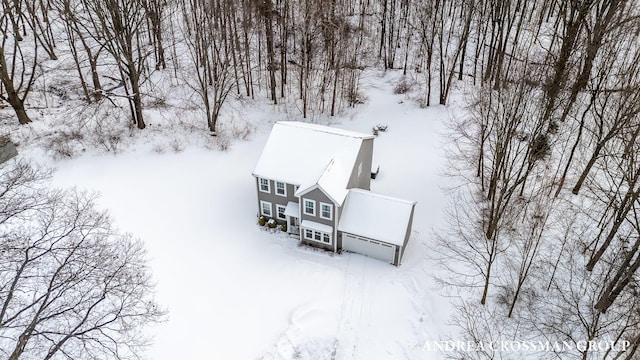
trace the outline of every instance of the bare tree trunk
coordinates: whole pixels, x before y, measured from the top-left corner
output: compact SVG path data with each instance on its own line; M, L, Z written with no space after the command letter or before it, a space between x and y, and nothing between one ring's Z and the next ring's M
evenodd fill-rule
M3 40L3 44L0 47L0 80L5 90L6 95L0 95L0 99L7 101L14 111L18 120L19 124L26 124L32 122L26 111L24 105L24 101L28 94L31 88L35 74L35 69L37 62L37 57L33 59L30 75L25 76L26 68L25 70L26 63L24 58L19 59L17 54L18 48L18 44L14 42L12 58L12 65L9 67L6 60L6 55L4 45L6 40ZM25 85L22 89L14 87L14 77L21 76L20 85ZM21 71L21 74L17 74L16 71ZM37 55L37 46L35 52ZM20 64L16 63L20 60ZM18 92L22 92L22 95Z
M261 11L265 27L267 58L267 70L269 75L270 97L274 104L277 104L276 88L277 86L275 73L276 69L274 45L274 35L272 19L274 10L272 0L266 0L260 5L262 6Z

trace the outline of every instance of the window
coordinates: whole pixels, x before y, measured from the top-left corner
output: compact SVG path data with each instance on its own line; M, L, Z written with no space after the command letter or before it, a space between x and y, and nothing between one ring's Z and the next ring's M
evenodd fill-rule
M286 219L285 213L286 207L282 205L276 205L277 213L277 218L280 219Z
M326 233L317 231L310 229L304 229L304 238L310 240L327 244L331 244L331 234Z
M326 233L323 233L322 236L323 236L322 239L323 242L329 244L331 239L330 235Z
M319 204L321 205L320 217L326 219L331 220L332 218L332 205L330 204L324 203Z
M270 193L270 183L268 179L260 178L259 179L259 183L260 191Z
M276 194L282 196L286 196L286 184L283 182L275 182L276 192Z
M272 215L272 205L270 202L260 201L261 209L261 214L265 216L271 217Z
M304 199L304 214L309 215L315 216L315 201L313 200Z

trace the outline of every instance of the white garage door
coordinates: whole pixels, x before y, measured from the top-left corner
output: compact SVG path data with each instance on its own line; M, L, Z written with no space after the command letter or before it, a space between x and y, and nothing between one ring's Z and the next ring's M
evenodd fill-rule
M393 264L395 252L395 246L365 238L358 237L351 234L343 233L342 240L342 249L346 251L352 252L368 256L377 259L385 261Z

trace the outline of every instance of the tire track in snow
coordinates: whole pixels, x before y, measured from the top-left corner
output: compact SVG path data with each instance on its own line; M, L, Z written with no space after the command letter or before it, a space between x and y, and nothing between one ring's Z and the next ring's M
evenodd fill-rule
M366 266L368 259L360 255L348 254L347 265L345 271L345 283L343 295L343 300L341 308L340 321L337 332L331 359L334 360L352 360L357 359L357 354L359 345L364 328L362 324L366 321L367 325L370 324L370 306L366 299Z

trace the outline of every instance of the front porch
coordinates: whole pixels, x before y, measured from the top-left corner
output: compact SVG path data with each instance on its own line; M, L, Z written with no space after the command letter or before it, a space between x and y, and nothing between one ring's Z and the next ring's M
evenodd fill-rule
M288 202L284 214L286 216L287 226L287 233L292 236L300 238L300 222L298 217L299 215L299 203L293 202Z

